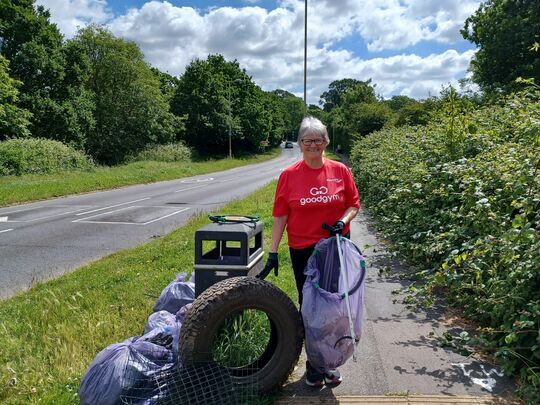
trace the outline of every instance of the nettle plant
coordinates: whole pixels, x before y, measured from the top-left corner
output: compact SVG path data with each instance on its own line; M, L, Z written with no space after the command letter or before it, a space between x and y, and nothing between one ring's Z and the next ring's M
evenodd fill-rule
M494 353L508 373L519 374L527 383L522 391L533 401L540 398L540 88L532 86L495 104L476 109L451 92L445 99L439 116L425 127L393 128L377 132L361 140L354 147L350 158L363 200L387 237L393 241L395 249L411 264L420 269L416 275L420 282L411 290L417 302L431 303L433 290L445 291L449 302L458 307L479 325L480 334L477 341L483 349Z

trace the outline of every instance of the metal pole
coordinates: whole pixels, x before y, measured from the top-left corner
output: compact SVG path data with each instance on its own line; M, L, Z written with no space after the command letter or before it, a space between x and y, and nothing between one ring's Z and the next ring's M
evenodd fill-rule
M304 37L304 105L307 113L307 100L306 94L307 72L307 7L308 5L307 0L305 0L305 16Z
M231 85L229 81L228 89L229 113L229 129L228 133L229 149L229 158L232 158L232 142L231 138L232 126L232 114L231 93Z
M341 245L340 241L341 235L337 234L335 235L337 245L338 255L340 266L340 271L344 278L345 290L344 296L346 305L349 326L351 339L352 339L353 351L352 357L354 362L357 362L356 349L356 337L352 319L351 309L349 295L349 286L348 275L346 265L346 260L343 259L343 255L341 249Z

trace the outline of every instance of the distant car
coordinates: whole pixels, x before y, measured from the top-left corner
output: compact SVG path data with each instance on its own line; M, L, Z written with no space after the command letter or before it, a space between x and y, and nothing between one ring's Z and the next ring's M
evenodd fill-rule
M286 141L285 144L284 148L293 148L293 143L289 141Z

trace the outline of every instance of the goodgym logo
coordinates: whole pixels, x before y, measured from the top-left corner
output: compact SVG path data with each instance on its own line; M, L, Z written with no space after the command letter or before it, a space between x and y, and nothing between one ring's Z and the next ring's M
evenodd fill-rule
M324 186L319 187L314 187L310 189L310 193L313 197L300 198L300 203L302 206L307 204L314 203L327 203L335 200L339 200L339 196L336 194L332 195L328 195L328 188Z
M323 186L322 186L318 188L316 187L314 187L310 189L310 193L312 196L323 195L328 193L328 191L327 187Z

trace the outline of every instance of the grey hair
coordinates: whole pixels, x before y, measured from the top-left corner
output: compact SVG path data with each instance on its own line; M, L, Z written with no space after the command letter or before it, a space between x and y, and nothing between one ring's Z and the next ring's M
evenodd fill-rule
M300 144L301 141L305 136L310 134L322 136L326 143L329 144L330 142L326 126L318 119L311 116L307 116L302 120L298 134L297 142Z

